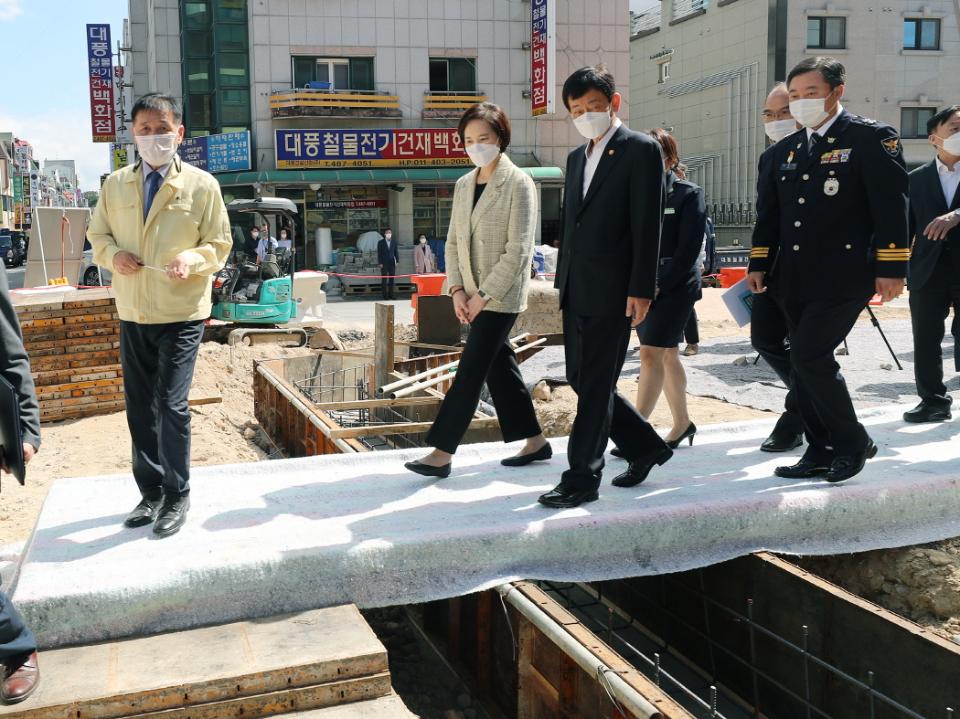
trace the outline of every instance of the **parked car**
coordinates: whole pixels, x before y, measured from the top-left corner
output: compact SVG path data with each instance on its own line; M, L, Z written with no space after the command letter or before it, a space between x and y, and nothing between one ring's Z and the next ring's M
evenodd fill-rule
M106 286L112 284L112 272L107 268L96 265L93 261L92 254L92 250L88 249L83 252L81 266L78 280L78 284L82 286Z
M12 233L8 230L4 229L0 231L0 256L2 256L4 263L7 267L18 267L22 265L26 258L26 244L22 237L21 233Z

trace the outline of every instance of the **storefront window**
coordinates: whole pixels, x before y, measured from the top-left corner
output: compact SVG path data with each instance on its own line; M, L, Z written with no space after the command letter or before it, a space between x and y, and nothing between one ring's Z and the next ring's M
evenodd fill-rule
M311 191L305 192L305 216L307 256L308 265L315 264L316 253L315 240L316 230L321 227L330 227L334 250L356 247L359 236L372 230L381 233L389 224L389 202L388 191L383 187L362 187L325 188L317 192Z
M414 188L413 207L414 235L426 234L427 238L436 238L445 239L450 221L452 205L453 191L453 186L419 186Z

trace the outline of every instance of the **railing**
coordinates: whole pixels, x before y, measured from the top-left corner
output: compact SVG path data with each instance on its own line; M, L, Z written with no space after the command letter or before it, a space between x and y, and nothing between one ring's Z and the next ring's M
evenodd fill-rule
M461 113L476 104L488 100L487 96L483 93L478 91L473 92L461 91L456 93L425 91L423 109L425 115L430 114L435 116L439 113Z
M399 115L401 111L399 96L383 94L376 91L344 90L331 90L299 88L272 90L270 100L271 110L274 116L290 116L289 111L308 108L316 110L306 114L323 114L323 110L374 110L378 112Z

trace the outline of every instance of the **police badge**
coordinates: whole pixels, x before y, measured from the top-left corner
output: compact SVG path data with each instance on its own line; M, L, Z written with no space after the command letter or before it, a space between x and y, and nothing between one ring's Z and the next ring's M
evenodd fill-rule
M823 189L825 195L830 196L834 196L838 194L840 183L836 178L830 178L825 181Z
M900 153L901 149L900 144L900 139L896 137L885 139L880 141L885 151L892 157L897 157Z

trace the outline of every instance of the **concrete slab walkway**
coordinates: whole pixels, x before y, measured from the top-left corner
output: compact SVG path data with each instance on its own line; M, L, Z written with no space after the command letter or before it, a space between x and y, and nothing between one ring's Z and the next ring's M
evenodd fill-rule
M957 424L907 426L899 419L904 407L895 405L862 413L881 452L862 475L841 485L778 479L772 469L798 457L763 454L756 448L772 426L766 421L704 427L692 448L685 447L638 488L616 490L608 481L626 465L610 459L599 501L568 511L548 510L535 502L538 495L555 484L565 466L564 441L554 441L554 460L521 469L504 469L498 461L517 449L501 445L465 445L457 455L453 477L436 481L409 474L401 465L423 451L380 452L196 469L189 524L176 536L156 541L149 528L128 531L120 523L138 499L132 478L121 476L60 480L52 486L21 568L13 596L45 647L178 629L346 603L368 607L420 602L469 593L512 579L596 580L688 570L759 550L806 554L851 552L934 541L960 534L960 429Z

